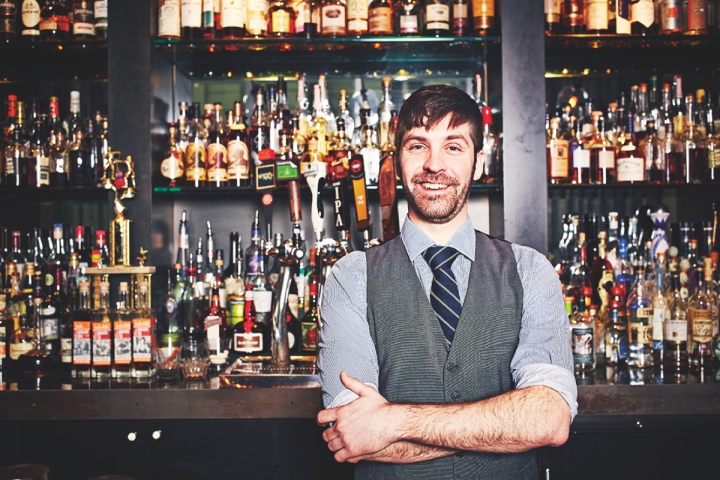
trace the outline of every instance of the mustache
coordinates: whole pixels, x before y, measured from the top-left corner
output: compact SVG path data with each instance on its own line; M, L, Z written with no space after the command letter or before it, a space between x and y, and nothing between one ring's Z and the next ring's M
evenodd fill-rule
M429 174L425 172L419 172L412 177L411 182L415 184L426 183L433 183L442 184L450 186L456 186L460 184L459 180L456 178L443 173L437 174Z

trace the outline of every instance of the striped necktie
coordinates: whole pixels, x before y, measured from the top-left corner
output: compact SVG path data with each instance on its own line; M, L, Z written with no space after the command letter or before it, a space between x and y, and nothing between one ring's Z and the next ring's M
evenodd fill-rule
M462 308L457 282L451 269L452 264L459 252L452 247L442 246L433 246L423 252L423 256L433 272L433 281L431 289L430 302L448 343L451 344L458 324Z

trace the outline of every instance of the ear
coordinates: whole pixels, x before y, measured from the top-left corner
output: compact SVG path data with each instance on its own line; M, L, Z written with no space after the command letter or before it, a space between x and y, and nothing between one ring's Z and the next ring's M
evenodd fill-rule
M473 181L478 181L482 176L484 171L485 153L482 149L477 153L476 158L475 171L473 177Z

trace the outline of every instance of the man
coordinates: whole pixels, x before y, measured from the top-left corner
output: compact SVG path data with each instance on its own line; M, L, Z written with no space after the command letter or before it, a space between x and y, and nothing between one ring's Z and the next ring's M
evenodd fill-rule
M492 238L474 230L468 216L469 185L483 173L482 120L478 107L470 97L455 87L436 85L418 89L403 103L396 132L397 164L410 210L399 237L365 252L354 252L336 263L327 279L321 310L323 325L319 365L326 409L317 414L318 424L331 426L322 434L337 461L357 462L356 479L443 479L447 478L522 479L538 478L534 449L546 445L559 446L566 441L576 409L576 390L568 338L568 327L559 280L550 263L537 251Z

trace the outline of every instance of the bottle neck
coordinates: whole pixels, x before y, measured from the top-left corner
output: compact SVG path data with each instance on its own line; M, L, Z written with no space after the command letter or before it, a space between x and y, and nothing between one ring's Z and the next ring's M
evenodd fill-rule
M89 309L90 307L90 301L89 292L84 290L80 292L80 299L79 303L80 309Z
M147 309L148 307L148 293L146 289L140 289L138 293L138 309Z

